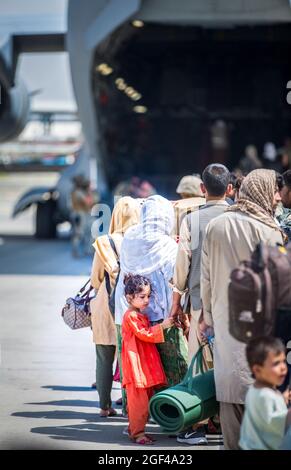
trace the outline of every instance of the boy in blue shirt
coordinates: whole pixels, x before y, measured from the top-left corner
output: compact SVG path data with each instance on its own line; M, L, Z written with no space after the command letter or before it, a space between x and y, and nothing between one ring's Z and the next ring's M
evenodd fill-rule
M291 448L291 434L290 430L291 420L291 409L288 410L287 404L291 397L288 389L288 396L284 396L276 389L284 382L287 372L285 348L281 340L276 338L268 337L262 337L251 340L246 349L246 353L249 366L255 379L254 383L249 389L246 397L244 418L242 424L239 444L241 449L246 450L277 450L282 446L284 440L284 448Z

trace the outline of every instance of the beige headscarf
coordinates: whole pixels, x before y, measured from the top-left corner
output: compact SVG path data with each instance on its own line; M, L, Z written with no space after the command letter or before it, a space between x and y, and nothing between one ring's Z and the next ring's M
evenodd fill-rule
M118 233L124 234L125 232L130 226L138 224L140 221L140 204L136 199L126 196L119 199L114 207L111 219L109 230L109 234Z
M118 200L113 210L110 224L108 234L113 236L114 242L117 249L119 251L124 234L128 228L139 223L141 206L139 201L126 195ZM93 244L93 246L104 264L105 271L114 273L119 269L116 261L116 257L112 249L107 235L104 235L97 238Z
M282 231L275 221L273 213L273 201L275 193L277 189L276 174L274 170L261 169L257 169L250 172L244 179L240 188L239 193L240 197L235 204L226 209L228 211L240 211L247 214L252 217L257 219L261 222L279 231L284 235Z

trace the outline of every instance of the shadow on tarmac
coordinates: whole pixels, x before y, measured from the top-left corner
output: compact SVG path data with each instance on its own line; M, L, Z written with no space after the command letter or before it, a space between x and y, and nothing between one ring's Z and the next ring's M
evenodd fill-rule
M43 386L40 388L56 391L73 391L82 392L82 391L86 392L91 391L96 392L96 389L91 387L70 386L55 385L46 385L48 386Z
M48 435L51 439L58 440L70 441L89 442L98 444L102 443L107 444L118 444L122 447L126 447L128 446L132 447L133 443L129 440L128 436L123 435L122 432L125 426L125 422L114 423L115 432L112 432L112 422L108 421L109 422L102 422L102 425L97 424L85 424L66 426L60 426L32 428L30 432L34 433ZM143 446L151 448L154 446Z
M112 422L108 421L103 421L101 426L99 423L93 424L89 424L53 427L46 427L32 428L30 432L35 433L48 435L51 439L68 441L91 442L98 444L118 444L123 448L135 446L135 444L127 436L122 433L125 423L114 423L114 430L117 432L113 432ZM175 436L170 437L160 432L158 425L155 428L148 426L146 430L155 440L155 445L146 446L141 447L153 450L158 446L164 449L166 448L181 447L181 449L192 449L198 450L202 446L184 446L176 442ZM217 443L208 443L207 447L217 447ZM136 445L137 449L142 446Z
M72 420L87 421L82 424L75 424L63 426L39 427L31 428L30 432L36 434L46 435L51 439L59 441L71 441L88 442L98 444L117 444L124 448L134 446L133 442L129 440L128 436L123 434L123 431L128 424L128 420L120 414L116 416L107 418L100 418L98 412L94 413L86 413L62 410L55 410L53 411L25 412L16 412L11 415L15 417L55 420ZM152 435L156 440L156 446L163 448L172 448L178 446L180 447L175 438L177 436L172 436L162 433L158 425L148 425L146 431ZM208 443L207 447L217 447L217 443ZM154 450L155 446L144 446L144 448L150 448ZM200 446L189 446L198 450ZM187 446L181 445L181 448L190 448Z
M32 412L34 411L28 412L16 412L10 415L14 417L31 418L42 419L40 418L50 419L54 419L77 420L85 420L89 422L96 422L99 417L96 409L96 413L86 413L73 411L61 410L55 410L53 411L44 411Z
M50 406L60 406L81 407L90 407L99 408L99 401L90 401L76 399L74 400L62 400L43 402L36 402L24 403L27 405L36 405L43 406L41 405Z

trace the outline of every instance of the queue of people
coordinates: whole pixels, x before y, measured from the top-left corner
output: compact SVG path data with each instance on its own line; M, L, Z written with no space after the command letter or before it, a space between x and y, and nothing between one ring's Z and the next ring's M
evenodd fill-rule
M228 284L231 271L242 261L249 258L259 242L271 245L288 243L288 218L285 212L291 208L291 170L281 176L273 170L257 168L244 177L235 177L223 164L211 164L205 168L201 179L196 176L187 177L178 187L183 200L188 200L188 204L179 206L178 201L172 202L159 195L152 195L143 200L125 196L119 199L113 211L109 233L97 238L94 244L95 253L92 267L91 282L97 293L91 304L93 339L96 346L96 386L100 400L100 416L105 418L116 415L111 399L114 359L118 359L122 389L123 416L128 416L129 424L123 431L137 444L148 445L154 441L144 430L149 419L148 405L150 398L157 390L179 384L185 375L188 367L201 345L214 338L214 347L203 347L204 369L214 368L216 394L219 405L219 415L211 417L208 422L199 423L177 436L178 442L193 445L206 445L212 434L227 449L274 449L284 445L291 448L290 415L287 405L291 397L287 389L284 396L275 388L284 382L287 374L285 349L279 339L261 338L247 346L231 337L228 328Z

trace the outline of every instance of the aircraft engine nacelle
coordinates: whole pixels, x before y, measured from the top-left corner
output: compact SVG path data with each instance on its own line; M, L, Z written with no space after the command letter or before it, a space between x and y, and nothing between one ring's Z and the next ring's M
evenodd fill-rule
M13 87L7 88L0 83L1 90L0 91L0 142L10 140L18 136L25 126L28 120L29 112L29 95L27 90L22 81L17 81Z

